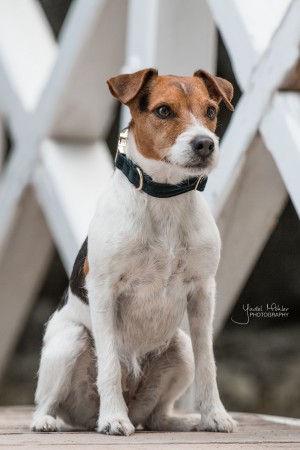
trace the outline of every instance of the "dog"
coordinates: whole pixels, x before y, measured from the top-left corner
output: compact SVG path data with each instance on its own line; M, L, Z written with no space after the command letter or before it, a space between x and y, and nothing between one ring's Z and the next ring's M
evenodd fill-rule
M232 110L233 87L228 81L198 69L191 77L162 76L152 68L113 77L107 82L112 95L130 108L132 118L127 131L121 133L115 171L100 199L86 239L76 259L64 301L48 322L44 337L35 399L36 406L31 429L38 431L56 431L60 419L78 429L95 429L101 433L128 436L139 426L155 431L233 431L236 423L226 411L219 397L212 343L212 328L215 300L215 276L219 261L221 244L218 229L200 191L204 189L208 174L217 164L219 153L218 139L215 134L219 105L222 100ZM192 383L195 376L198 413L192 414L176 414L173 410L174 403ZM191 338L178 327L187 308Z

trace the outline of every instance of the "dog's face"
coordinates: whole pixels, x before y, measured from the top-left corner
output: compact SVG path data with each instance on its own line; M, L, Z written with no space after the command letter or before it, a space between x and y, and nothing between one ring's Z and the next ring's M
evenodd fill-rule
M233 110L230 102L233 95L233 87L228 81L199 70L191 77L159 76L154 69L148 69L127 75L121 75L107 81L112 94L129 107L132 115L131 130L133 131L138 149L143 156L175 166L178 171L186 175L196 175L209 172L216 164L219 152L218 139L215 133L219 103L223 100L228 107Z

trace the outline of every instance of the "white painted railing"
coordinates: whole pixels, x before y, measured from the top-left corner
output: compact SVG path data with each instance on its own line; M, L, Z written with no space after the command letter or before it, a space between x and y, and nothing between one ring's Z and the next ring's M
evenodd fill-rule
M219 303L216 310L215 327L217 332L229 313L257 258L276 222L286 200L286 188L294 204L295 208L300 216L300 204L299 185L296 181L296 173L300 173L299 139L291 132L299 114L300 94L276 93L299 60L300 26L300 0L273 0L271 9L269 0L228 0L225 9L223 0L208 0L217 25L227 46L237 78L241 85L243 93L222 143L222 157L219 166L210 178L206 194L210 204L214 211L220 228L223 244L223 254L217 277L219 296ZM264 154L268 150L272 156Z

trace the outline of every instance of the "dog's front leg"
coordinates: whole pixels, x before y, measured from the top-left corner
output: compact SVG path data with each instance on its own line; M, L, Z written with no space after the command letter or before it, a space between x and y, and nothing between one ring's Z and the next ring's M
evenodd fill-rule
M100 400L100 407L98 425L98 431L105 434L122 435L130 435L134 433L134 427L128 418L127 409L122 393L121 380L121 370L117 347L115 328L115 301L112 287L107 284L97 284L89 281L88 287L92 324L92 328L96 351L98 371L97 384Z
M201 414L200 430L213 431L230 432L234 430L235 422L226 411L220 399L216 379L216 369L213 352L213 329L212 324L213 320L215 297L215 283L214 279L210 279L205 285L197 286L189 296L188 301L188 312L191 335L195 359L195 370L196 394L198 404Z

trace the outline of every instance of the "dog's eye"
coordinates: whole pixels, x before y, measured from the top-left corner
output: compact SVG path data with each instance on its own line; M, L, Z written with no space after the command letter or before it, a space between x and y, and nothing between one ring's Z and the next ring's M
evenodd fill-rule
M207 116L210 120L214 120L216 117L217 113L216 109L212 106L209 106L207 110Z
M157 116L162 119L165 119L173 117L173 114L170 108L166 105L163 105L154 110L154 111Z

